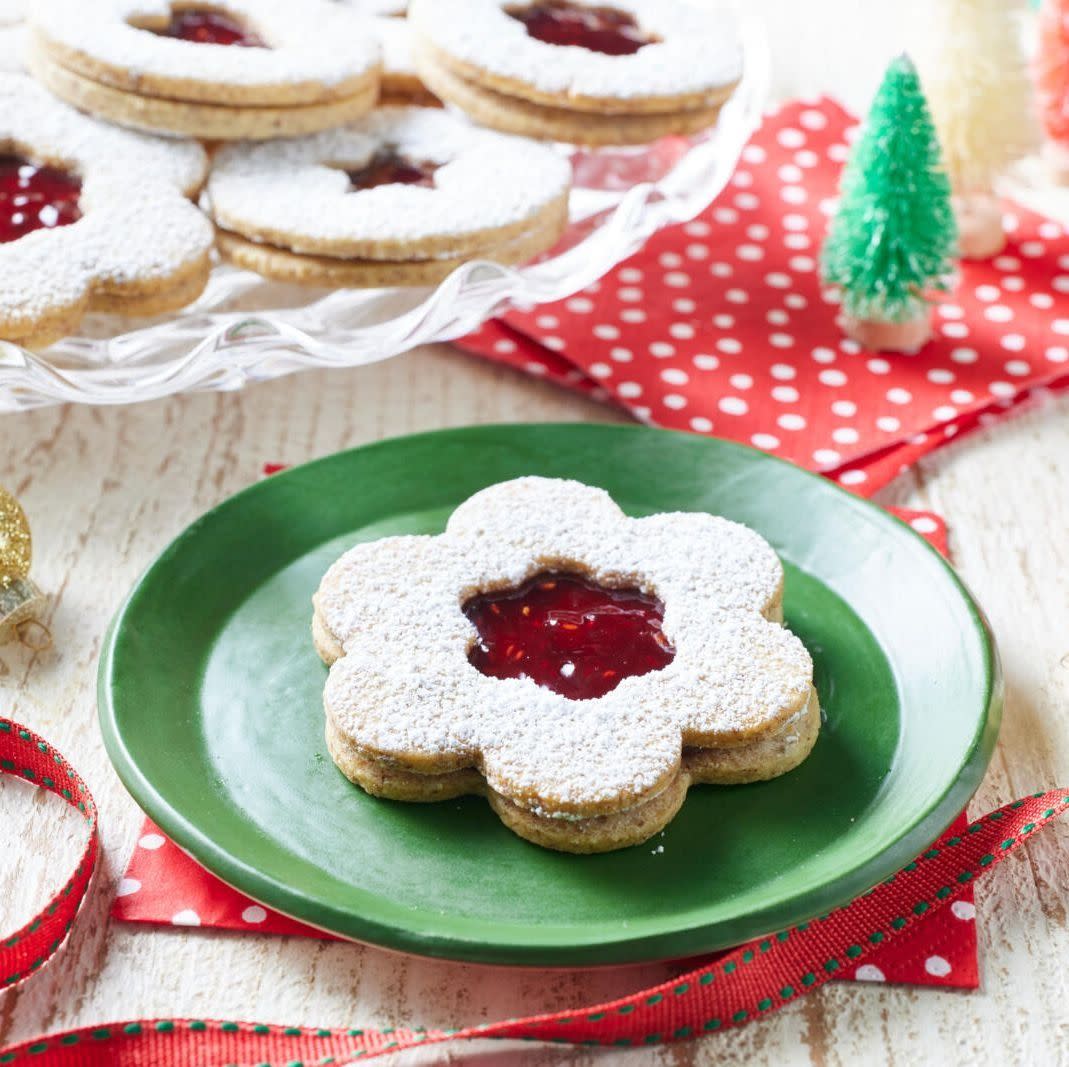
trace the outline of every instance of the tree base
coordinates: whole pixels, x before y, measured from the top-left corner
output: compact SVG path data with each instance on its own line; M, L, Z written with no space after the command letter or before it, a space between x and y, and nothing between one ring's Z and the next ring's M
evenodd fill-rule
M1044 162L1051 180L1061 185L1069 185L1069 144L1053 141L1048 141L1044 144L1042 153Z
M952 202L959 230L958 245L960 258L967 260L986 260L1000 254L1006 246L1006 241L1001 206L994 196L983 194L960 197L954 197Z
M925 345L931 336L931 307L927 307L915 318L900 322L886 322L874 320L858 319L844 313L839 318L839 324L846 336L870 351L889 351L913 354Z

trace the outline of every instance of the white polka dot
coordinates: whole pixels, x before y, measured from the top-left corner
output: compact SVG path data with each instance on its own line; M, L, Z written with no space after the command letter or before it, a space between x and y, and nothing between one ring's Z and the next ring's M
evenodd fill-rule
M948 961L943 957L934 955L927 958L924 965L925 971L932 976L943 977L949 974L952 968Z
M856 355L861 351L861 347L859 343L849 338L844 338L839 341L839 347L842 352L852 355Z
M769 237L770 233L768 226L761 224L752 224L746 228L746 233L749 238L754 241L764 241Z
M828 147L827 154L828 158L835 162L845 162L849 155L849 149L847 145L842 143L835 143Z
M713 431L713 425L712 421L705 417L699 416L691 418L690 423L691 429L697 432L706 433Z
M794 403L798 401L800 395L797 389L793 387L780 385L772 388L771 393L772 398L777 401L783 403Z
M953 372L949 370L940 368L933 368L926 374L929 381L935 384L950 384L955 380L955 376Z
M803 149L795 153L795 161L799 166L807 169L817 166L819 162L819 156L814 152L808 149Z
M841 462L841 454L835 450L826 448L814 450L813 457L814 461L820 466L824 468L833 467L837 465Z
M669 384L676 385L683 385L689 383L689 375L684 371L677 368L666 368L661 372L660 376L663 381Z
M999 288L993 285L986 284L976 287L975 294L978 299L985 302L992 302L998 300L1000 293Z
M1018 276L1008 276L1000 279L1000 284L1005 290L1013 292L1021 292L1025 287L1024 279Z
M726 207L720 207L715 209L713 214L716 221L724 225L731 225L737 222L739 217L737 212L730 208Z
M1025 338L1019 334L1007 334L1000 339L1000 344L1003 349L1010 351L1021 351L1025 349L1027 343Z
M1045 293L1033 293L1029 298L1030 303L1038 309L1047 310L1053 307L1054 301L1053 297L1049 294Z
M753 185L753 176L750 172L743 170L739 170L732 176L732 184L741 188L747 188Z
M932 413L932 417L938 422L945 422L956 417L958 413L956 408L948 405L943 405L935 408Z
M566 346L566 342L562 338L555 336L542 337L542 344L553 351L559 352L564 350Z
M707 245L700 243L694 242L687 245L685 252L687 257L692 260L703 260L708 258L710 253Z
M978 352L971 348L964 347L953 349L950 354L950 358L955 362L961 364L971 364L977 362L978 358Z
M139 880L133 878L125 877L120 880L116 890L117 897L125 897L133 895L140 891L142 884Z
M906 389L899 387L895 387L887 391L886 397L889 402L899 405L909 404L912 400L912 394Z
M943 335L950 338L959 339L966 338L969 334L969 329L964 323L958 322L948 322L943 324L940 328Z
M806 420L802 415L788 413L780 416L777 420L777 424L785 430L796 431L804 429L806 425Z
M839 478L840 484L849 486L861 484L867 481L867 474L863 470L852 469L843 472Z
M697 219L687 223L684 227L684 231L689 235L695 237L703 237L707 236L712 232L712 228L709 223L701 219Z
M596 378L604 378L612 375L612 369L608 364L601 362L594 362L589 367L589 373Z
M747 404L742 398L730 396L727 396L720 399L718 406L720 410L727 414L740 416L746 414L749 409Z
M644 279L644 274L642 270L631 267L620 269L619 276L621 281L632 284L640 282Z
M776 437L770 434L764 433L758 433L751 436L751 443L756 447L767 450L772 450L778 448L780 444L780 440Z
M736 206L743 210L753 210L760 206L760 200L753 193L744 192L737 194L734 198L734 202Z
M807 218L802 214L791 213L784 216L782 221L785 228L790 231L802 231L807 229L809 224Z
M621 347L613 347L610 351L610 358L617 362L629 362L633 360L633 352L627 348Z
M764 280L767 285L773 288L785 289L791 287L792 281L790 276L781 272L773 272L766 275Z
M974 904L968 901L958 900L951 903L951 911L954 916L960 920L967 921L974 920L976 915L976 908Z
M252 924L259 924L265 921L267 917L267 911L262 907L255 904L244 909L241 914L242 921Z
M1012 321L1013 317L1012 309L1005 305L997 304L993 304L984 309L984 316L990 321L1000 323L1006 323Z
M559 325L559 319L555 316L547 314L543 314L538 316L535 321L538 327L544 329L556 329Z
M728 289L725 295L727 301L733 303L744 304L749 301L749 297L746 291L738 288Z
M769 341L772 346L779 348L788 348L794 345L794 337L788 334L779 332L769 335Z
M779 167L777 173L779 178L782 182L789 183L799 182L803 180L803 172L796 164L784 164Z
M886 977L884 973L878 966L871 964L863 964L856 969L855 974L855 979L859 981L874 982L882 982L886 981Z
M723 330L728 330L734 327L735 323L735 317L729 314L718 314L713 317L713 323L716 328Z
M965 405L970 403L975 399L974 395L970 390L962 389L955 389L950 392L950 399L952 403L959 405Z
M758 245L752 244L745 244L736 248L735 254L737 258L746 261L757 261L763 258L765 254L764 249Z
M499 339L493 346L494 350L500 354L511 354L517 351L517 346L515 342L509 339Z
M784 298L785 305L793 310L800 310L808 307L808 302L805 297L797 293L789 293Z
M1017 388L1009 382L999 381L992 381L988 387L993 396L1001 398L1008 399L1016 395Z
M619 338L620 332L618 328L610 324L598 324L593 327L592 333L597 337L604 340L615 340Z
M857 415L857 404L849 400L837 400L831 404L831 409L834 414L840 417L849 418Z
M623 309L620 313L620 317L621 321L632 324L646 321L646 313L642 310L638 308L629 307Z
M835 215L839 202L837 197L829 197L820 201L818 207L822 214L829 218Z
M837 357L835 351L826 347L817 347L812 350L811 355L814 361L823 364L834 363Z
M891 369L891 365L887 360L880 358L873 358L868 360L866 365L869 371L874 374L883 375L890 373Z
M1015 257L1007 255L1000 255L993 260L993 265L1001 271L1014 272L1019 270L1021 266L1020 260Z
M672 306L675 311L681 314L692 314L696 309L696 302L689 298L678 298L673 301Z
M541 363L531 361L524 363L524 368L525 372L536 377L543 376L547 373L547 367Z
M1031 258L1037 258L1043 256L1046 251L1046 245L1039 241L1027 241L1019 244L1019 250L1024 257ZM1007 229L1011 228L1007 226Z
M803 147L806 141L805 135L798 129L788 127L781 130L777 133L777 142L785 148L796 149Z
M859 434L855 429L848 427L839 427L832 431L832 439L838 444L849 445L857 443L859 439Z
M1062 363L1069 360L1069 349L1062 346L1054 346L1046 349L1045 354L1046 359L1055 363Z
M1057 319L1053 321L1052 326L1053 331L1058 334L1064 336L1069 336L1069 319Z
M797 205L807 202L807 194L804 188L798 185L787 185L782 188L780 192L780 196L783 201Z
M797 371L795 367L789 364L781 363L776 363L771 366L770 371L772 377L778 380L785 381L793 380L797 376Z
M808 129L817 130L825 128L827 124L827 119L824 113L818 110L812 109L807 109L800 114L799 119L800 124Z
M1041 237L1051 240L1059 238L1064 232L1062 227L1055 222L1048 220L1043 222L1038 226L1037 231Z
M788 324L790 320L789 314L785 311L781 309L773 309L766 312L766 320L769 324L782 326Z
M898 418L891 416L881 416L876 419L877 428L885 432L894 433L901 429L901 423Z
M1031 371L1030 364L1023 360L1009 360L1004 365L1005 372L1012 376L1020 377L1028 375Z
M668 269L676 268L682 265L683 261L682 257L678 253L672 252L665 252L660 255L658 260L660 265Z
M631 399L639 397L643 391L641 385L635 382L628 381L620 383L617 389L618 395L626 399Z
M694 356L692 361L696 368L709 371L717 369L720 365L720 359L712 354L699 353Z
M740 342L733 338L721 338L716 343L716 348L720 351L726 354L736 354L742 351L742 346Z
M754 383L753 379L750 375L741 373L730 375L729 382L733 388L744 391L752 388Z
M171 924L178 926L184 926L195 927L201 925L201 920L198 914L193 909L183 909L176 913L171 918Z
M644 299L644 293L642 289L635 287L622 287L616 291L618 299L625 302L638 302Z
M656 358L668 358L676 354L675 346L667 342L659 341L654 341L649 346L649 353Z
M666 394L663 398L663 405L672 410L680 410L687 406L687 401L684 396L677 394Z
M757 164L763 163L767 157L765 150L758 145L750 144L745 147L742 153L742 159L748 163Z
M1060 275L1053 278L1051 285L1054 290L1063 293L1069 293L1069 276L1065 275Z
M803 234L792 234L785 235L783 243L788 248L794 250L800 250L809 249L812 240Z
M678 271L672 271L665 274L664 279L665 285L675 288L682 288L691 285L691 278L688 274Z
M151 851L159 850L167 841L162 835L154 833L144 834L140 839L138 843L141 848Z
M820 371L818 377L820 382L827 386L838 387L845 385L848 380L847 375L840 370L832 368Z
M816 263L811 257L805 256L794 256L790 258L788 266L793 270L800 273L807 273L816 270Z
M709 268L710 274L715 277L724 278L731 277L734 272L734 268L730 264L723 262L716 262L711 264Z
M934 534L939 528L938 523L932 518L928 516L919 516L911 520L910 524L915 531L924 534Z

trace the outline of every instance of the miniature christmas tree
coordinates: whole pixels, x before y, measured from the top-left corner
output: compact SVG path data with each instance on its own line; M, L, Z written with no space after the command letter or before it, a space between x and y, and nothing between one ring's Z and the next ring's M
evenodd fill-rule
M841 288L842 325L847 334L869 348L912 351L920 347L930 337L930 290L945 287L957 234L950 198L950 184L941 164L939 144L915 68L906 55L892 61L877 92L866 124L841 177L841 201L823 249L824 280Z
M1039 46L1036 61L1036 77L1042 121L1048 140L1046 151L1056 175L1063 181L1069 181L1069 0L1047 0L1041 11L1039 27Z
M1005 244L1001 209L993 194L995 179L1013 162L1029 153L1036 144L1035 106L1032 87L1022 43L1022 0L934 0L927 9L926 46L918 56L924 87L943 150L943 157L954 195L953 205L959 220L959 252L964 258L979 259L999 254Z

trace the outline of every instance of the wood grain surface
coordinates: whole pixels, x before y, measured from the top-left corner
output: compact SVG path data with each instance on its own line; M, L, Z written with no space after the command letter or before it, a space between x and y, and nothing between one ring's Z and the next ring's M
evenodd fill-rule
M95 664L108 621L132 582L166 542L199 514L257 477L263 461L296 462L387 436L444 426L522 420L603 420L617 417L607 409L439 347L353 372L310 373L228 395L200 395L124 409L59 408L0 419L0 481L19 496L33 520L38 583L53 593L54 650L34 657L15 645L0 646L0 710L44 733L80 768L100 804L105 853L98 882L69 944L37 980L0 998L0 1046L48 1030L142 1015L202 1015L317 1025L457 1025L595 1001L663 978L660 966L601 972L517 971L429 962L348 944L183 930L148 930L110 923L106 911L142 818L106 760L95 719ZM489 1044L406 1053L396 1063L723 1065L988 1064L1069 1064L1069 826L1056 826L978 887L983 988L973 993L835 983L757 1025L696 1042L652 1051L606 1052ZM949 518L955 561L990 616L1003 653L1009 697L998 752L973 807L980 812L1030 790L1069 783L1069 400L1051 400L1025 415L962 441L923 464L882 494L883 502L930 507ZM768 18L778 95L833 90L860 107L886 59L919 23L923 1L763 0L748 5ZM47 871L66 871L80 846L80 824L54 799L6 779L0 782L0 930L30 917L51 889Z

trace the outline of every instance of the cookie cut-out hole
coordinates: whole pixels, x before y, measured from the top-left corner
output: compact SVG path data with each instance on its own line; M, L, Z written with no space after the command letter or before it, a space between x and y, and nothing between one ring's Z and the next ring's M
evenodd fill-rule
M387 146L375 154L369 162L358 168L343 168L349 178L352 192L393 184L411 185L430 188L434 186L434 176L440 165L429 162L410 160L392 146Z
M463 605L464 612L480 635L469 654L469 661L484 675L499 678L527 678L570 699L594 699L611 691L626 677L642 675L665 668L676 653L662 630L664 605L656 598L636 588L606 588L577 573L543 572L514 588L478 594Z
M169 20L158 24L134 24L159 36L178 39L194 43L253 48L267 48L266 43L242 21L221 8L209 7L177 7L172 9Z
M36 230L57 228L76 222L82 215L79 205L82 183L79 175L61 167L37 163L18 153L8 152L0 155L0 242L5 243L16 240Z
M634 54L646 45L657 42L658 38L644 31L632 14L609 6L587 6L567 0L539 0L534 3L507 8L505 13L523 23L529 36L546 43L562 46L575 46L608 55L618 56Z

